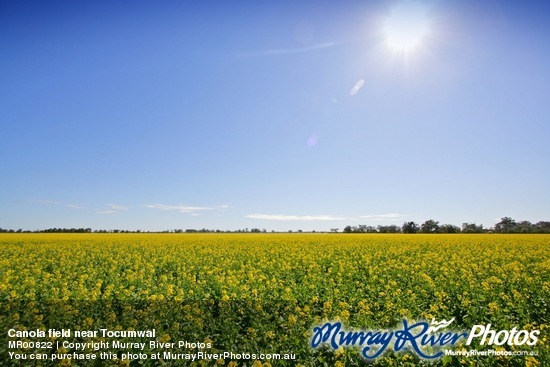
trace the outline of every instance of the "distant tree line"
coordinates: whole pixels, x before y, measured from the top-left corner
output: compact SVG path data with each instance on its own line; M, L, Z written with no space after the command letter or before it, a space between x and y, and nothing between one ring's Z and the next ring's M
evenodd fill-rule
M157 231L127 230L113 229L107 230L103 229L93 230L90 228L52 228L41 230L34 230L36 231L17 229L19 230L0 228L0 233L267 233L267 229L251 228L239 229L231 231L229 230L217 230L204 228L200 229L177 229ZM300 229L298 232L302 232Z
M450 224L439 224L439 222L432 219L426 220L423 224L418 224L413 221L405 222L402 226L394 225L385 225L371 226L367 225L347 226L343 229L343 233L550 233L550 221L540 221L534 224L528 221L516 221L509 217L504 217L492 228L484 228L484 225L473 223L463 223L461 227ZM107 230L102 229L98 230L93 230L90 228L54 228L32 231L19 229L17 230L0 228L0 233L267 233L267 229L251 228L239 229L231 231L230 230L196 229L176 229L160 231L124 230L115 229ZM331 228L330 233L339 233L339 228ZM303 233L302 230L293 231L289 229L288 233ZM312 233L317 232L313 229ZM272 230L273 233L277 232Z
M438 221L430 219L419 225L413 221L403 223L403 226L391 225L366 226L368 225L346 226L343 230L344 233L550 233L550 222L546 221L540 221L534 224L528 221L522 221L518 222L509 217L504 217L492 228L484 228L482 224L470 223L463 223L461 227L450 224L444 224L440 225ZM337 229L332 229L331 232L337 232Z
M89 233L93 232L91 228L53 228L42 230L33 231L27 230L18 229L18 230L0 228L0 233Z

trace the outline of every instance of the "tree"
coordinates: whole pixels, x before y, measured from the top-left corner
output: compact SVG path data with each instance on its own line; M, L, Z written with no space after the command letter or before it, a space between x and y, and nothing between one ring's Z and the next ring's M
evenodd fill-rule
M550 222L546 221L540 221L534 225L534 232L537 233L550 233Z
M533 231L534 227L534 225L532 225L530 221L521 221L514 226L513 231L513 232L524 233L530 233Z
M516 221L509 217L503 217L500 222L495 225L495 231L499 233L511 233L516 225Z
M377 233L378 231L376 227L372 226L366 226L365 228L365 232L368 233Z
M422 233L437 233L439 230L439 222L431 219L426 221L421 225L420 229Z
M399 226L395 225L378 225L377 229L379 233L400 233L402 229Z
M356 232L361 233L366 233L367 231L367 226L365 225L359 225L356 230Z
M450 224L444 224L439 227L440 233L460 233L461 230L460 227Z
M419 226L413 221L409 221L411 222L405 222L402 227L402 232L405 233L417 233L419 229Z
M463 223L462 226L462 232L465 233L483 233L484 231L483 226L482 224L478 225L475 223Z

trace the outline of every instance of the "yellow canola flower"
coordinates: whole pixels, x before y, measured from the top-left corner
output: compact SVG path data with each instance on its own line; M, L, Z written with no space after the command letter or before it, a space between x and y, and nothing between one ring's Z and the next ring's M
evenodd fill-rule
M395 327L404 318L422 320L458 318L454 325L459 329L468 329L476 323L493 323L493 329L510 330L514 327L527 330L541 330L538 346L547 347L548 326L541 320L530 319L542 313L550 295L550 238L546 235L450 235L236 234L0 234L0 297L3 301L2 329L7 330L14 325L42 327L54 315L81 327L138 330L144 325L152 325L158 328L159 335L170 335L170 341L185 340L182 333L188 333L198 340L212 339L213 349L223 350L226 345L218 345L223 334L236 345L246 345L252 352L293 350L298 357L316 355L307 346L313 327L327 321L340 320L348 328L375 330ZM24 310L8 308L12 301L35 302ZM397 359L385 355L377 362L398 365ZM525 357L525 365L536 366L537 359ZM287 365L308 365L309 361L297 360ZM131 302L141 303L144 309L133 309ZM227 329L217 330L223 319ZM58 302L50 310L43 305ZM91 309L101 302L103 308ZM401 358L411 363L407 354Z

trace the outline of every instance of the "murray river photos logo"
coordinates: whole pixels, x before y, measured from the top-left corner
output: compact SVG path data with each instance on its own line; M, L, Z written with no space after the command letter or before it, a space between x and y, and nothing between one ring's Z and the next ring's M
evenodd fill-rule
M449 321L445 320L437 321L433 318L431 322L423 321L412 323L404 319L400 328L388 330L351 330L344 328L341 322L327 322L322 325L314 327L310 346L316 348L325 345L335 350L341 347L360 347L362 357L368 360L373 360L379 357L387 350L402 351L412 351L422 358L427 359L436 359L444 356L444 348L449 348L461 342L468 346L474 341L478 341L480 345L497 346L507 345L512 346L526 345L531 346L535 345L538 340L539 330L526 331L515 328L508 330L492 330L491 324L481 325L474 325L469 332L463 331L445 330L453 324L454 318Z

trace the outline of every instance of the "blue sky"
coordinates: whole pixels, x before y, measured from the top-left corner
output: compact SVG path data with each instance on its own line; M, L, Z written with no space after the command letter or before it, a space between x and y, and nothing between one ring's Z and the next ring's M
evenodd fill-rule
M503 216L529 221L550 220L550 143L550 8L543 2L482 1L364 1L190 2L57 1L53 2L0 1L0 125L2 133L0 148L0 228L41 229L55 227L78 227L159 230L179 228L239 229L248 228L322 230L360 224L375 225L434 219L444 223L478 222L490 228ZM426 29L413 48L389 47L388 23L403 6L413 13L420 9Z

